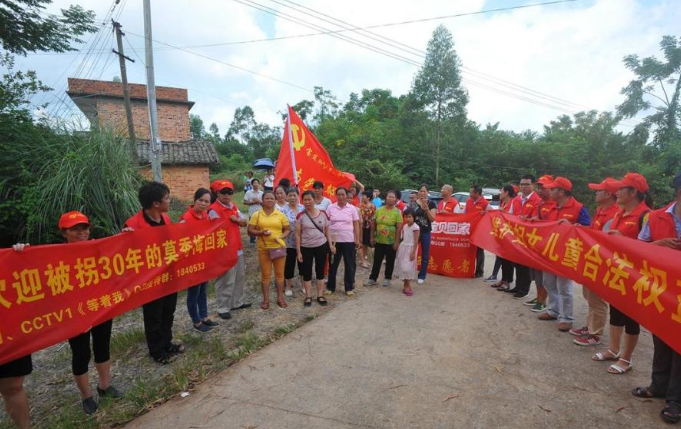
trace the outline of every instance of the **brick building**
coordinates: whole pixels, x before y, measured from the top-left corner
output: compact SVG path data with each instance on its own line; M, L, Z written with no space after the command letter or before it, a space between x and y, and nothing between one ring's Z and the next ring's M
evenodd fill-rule
M211 142L191 140L189 111L195 103L188 100L187 89L166 87L157 87L157 112L162 149L161 158L164 182L170 187L173 196L185 201L192 200L194 192L199 187L209 187L209 165L220 161L218 155ZM93 126L103 124L114 127L117 132L127 137L128 130L123 99L123 84L115 82L69 78L67 93L88 119ZM138 140L138 155L143 175L151 178L149 136L150 132L146 90L146 85L128 84L129 88L135 133Z

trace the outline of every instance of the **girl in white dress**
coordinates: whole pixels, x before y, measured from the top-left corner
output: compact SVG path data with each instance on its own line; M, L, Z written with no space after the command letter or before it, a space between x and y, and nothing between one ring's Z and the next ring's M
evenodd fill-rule
M396 264L399 278L403 280L403 293L407 296L412 296L413 292L411 285L411 280L416 280L418 272L417 269L417 260L416 256L418 247L419 237L419 227L415 222L413 209L407 208L404 212L404 225L401 232L402 241L398 250Z

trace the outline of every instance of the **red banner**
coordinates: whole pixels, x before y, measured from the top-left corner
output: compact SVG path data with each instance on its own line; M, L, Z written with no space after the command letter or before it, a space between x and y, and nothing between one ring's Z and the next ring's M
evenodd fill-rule
M219 276L236 264L237 256L234 231L227 227L228 219L172 225L146 229L97 240L57 245L30 246L20 253L8 248L0 251L0 364L7 362L45 348L85 332L94 326L158 298Z
M474 244L506 259L571 279L595 292L609 303L651 331L676 351L681 353L681 271L679 267L680 252L625 237L611 235L588 228L552 222L539 222L521 221L517 217L496 210L482 217L471 238Z
M325 184L324 192L325 196L335 201L335 192L338 187L348 187L353 183L346 175L334 167L330 157L324 148L314 135L307 128L300 118L292 108L288 106L288 117L285 127L279 157L277 162L275 184L283 178L288 178L298 185L301 192L312 189L314 181L320 181Z
M436 215L436 219L432 224L430 255L428 265L428 272L450 277L465 278L470 278L474 277L476 258L476 249L470 242L471 233L482 215L477 212L468 214L461 214L441 213ZM419 255L419 264L422 259Z

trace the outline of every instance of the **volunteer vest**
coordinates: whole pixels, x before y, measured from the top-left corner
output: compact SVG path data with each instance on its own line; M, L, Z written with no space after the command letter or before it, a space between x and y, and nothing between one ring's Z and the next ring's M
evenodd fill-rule
M466 213L473 213L475 209L476 210L480 211L484 211L489 203L488 202L485 198L481 196L477 201L473 201L473 200L474 199L470 198L466 201L465 210Z
M598 206L593 222L590 227L595 230L602 231L605 224L609 221L614 218L615 214L618 212L619 208L618 204L613 204L605 210Z
M644 202L640 202L632 212L625 216L624 209L620 209L616 214L610 227L611 230L617 230L627 237L636 239L637 238L643 223L641 217L650 212L650 210Z
M549 199L545 201L541 200L538 204L535 211L534 216L541 220L550 220L553 212L556 208L556 204L553 200Z
M553 212L550 220L557 221L563 219L568 221L573 224L577 223L581 211L584 206L573 198L575 197L570 197L567 203L562 207L557 206Z
M142 209L139 212L130 218L125 222L125 226L132 228L136 230L141 229L152 227L144 218L144 213ZM165 212L161 214L161 215L165 225L169 225L172 223L170 219Z
M657 241L666 238L677 238L675 223L671 213L667 213L669 206L656 210L650 213L648 222L650 230L652 241Z
M228 208L226 207L218 201L216 201L209 207L209 211L213 210L223 219L230 219L231 215L239 216L238 206L234 203L232 203L232 208ZM241 237L241 232L239 228L239 224L229 221L229 227L235 230L235 237L237 237L237 250L243 250L243 245Z
M518 201L516 206L514 206L514 214L518 216L522 216L531 217L535 211L537 207L542 200L534 191L529 198L522 205L522 195L520 194L515 197ZM515 211L518 204L521 208L519 213Z
M187 211L179 219L183 220L188 223L193 222L200 221L208 219L207 214L207 212L203 212L202 217L198 217L192 206L190 206Z

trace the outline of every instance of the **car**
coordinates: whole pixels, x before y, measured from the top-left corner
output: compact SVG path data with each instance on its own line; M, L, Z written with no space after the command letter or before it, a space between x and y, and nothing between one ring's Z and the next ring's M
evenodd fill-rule
M406 189L401 191L401 200L408 204L410 201L410 195L414 192L418 193L418 190L414 189ZM430 191L428 193L428 199L436 204L438 204L442 200L442 196L440 192Z

